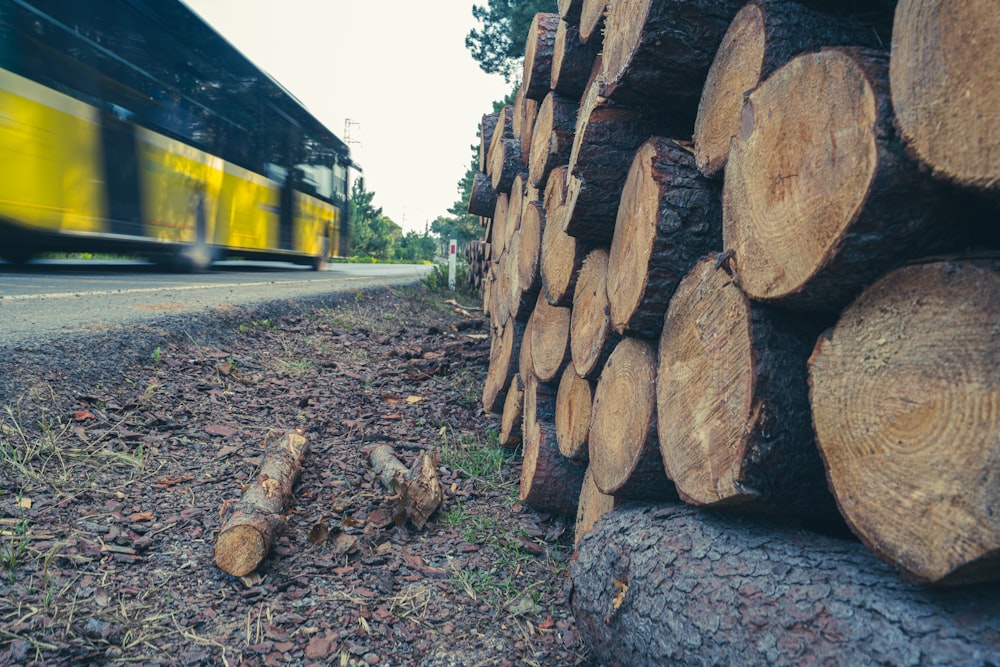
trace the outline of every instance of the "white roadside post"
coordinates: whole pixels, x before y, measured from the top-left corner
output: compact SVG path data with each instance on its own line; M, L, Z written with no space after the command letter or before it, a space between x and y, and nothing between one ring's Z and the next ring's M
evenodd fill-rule
M453 239L449 243L449 275L448 282L450 290L454 291L456 286L457 241Z

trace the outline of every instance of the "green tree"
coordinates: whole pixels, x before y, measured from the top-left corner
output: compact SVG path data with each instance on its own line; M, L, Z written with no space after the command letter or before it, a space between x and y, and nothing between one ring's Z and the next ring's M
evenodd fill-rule
M359 177L352 185L350 205L353 229L352 254L361 257L373 257L379 259L393 259L396 243L403 236L401 227L382 213L382 208L373 206L374 192L366 190L363 178Z
M472 30L466 37L466 46L485 72L501 74L509 82L514 78L523 57L528 30L536 12L557 12L557 0L487 0L487 5L473 5L472 12L480 27Z
M396 258L404 261L413 262L432 261L438 248L438 241L430 235L429 229L425 229L424 233L420 234L411 230L398 241L396 252Z

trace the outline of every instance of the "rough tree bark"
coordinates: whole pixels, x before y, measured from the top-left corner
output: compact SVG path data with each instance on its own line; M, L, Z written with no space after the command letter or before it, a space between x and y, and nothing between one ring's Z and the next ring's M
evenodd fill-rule
M745 0L616 0L609 5L602 58L601 94L618 102L631 106L648 108L662 118L671 134L678 137L690 137L707 74L729 24Z
M485 173L479 172L474 175L473 184L470 194L468 210L470 214L492 218L496 207L497 194L493 188L489 177Z
M533 99L527 98L524 93L524 85L518 88L515 98L513 121L513 136L518 141L520 149L521 167L525 172L528 162L534 123L538 110L539 102Z
M571 604L577 625L598 659L606 664L633 667L671 665L728 665L732 667L771 665L942 665L970 667L993 664L1000 653L1000 587L941 592L901 581L891 569L874 559L859 544L793 528L675 506L619 509L604 516L580 542L570 568L572 584Z
M490 114L484 114L481 119L480 128L479 163L479 169L483 172L487 171L488 167L488 153L492 140L494 131L502 113L498 111Z
M734 251L739 285L753 298L792 307L817 310L838 310L877 276L908 259L947 250L962 242L959 224L942 225L942 194L904 153L893 129L893 116L888 94L888 61L884 53L869 50L836 48L795 57L752 92L743 107L740 133L732 144L724 185L724 248Z
M722 222L720 188L717 183L702 176L695 167L693 155L672 140L654 136L642 145L636 153L624 185L609 256L607 275L607 287L612 325L618 333L650 338L659 337L668 303L677 285L698 259L722 247Z
M738 134L740 112L745 95L797 54L827 46L842 45L876 47L880 45L878 33L868 26L851 20L809 10L796 2L785 0L754 0L743 7L730 24L710 68L701 96L694 128L694 144L697 167L707 176L721 175L727 160L731 139Z
M624 498L677 498L674 486L666 477L657 442L656 401L656 351L653 343L635 338L623 338L612 353L602 371L594 393L589 449L589 461L595 484L601 492Z
M570 306L578 274L590 245L566 234L563 230L567 210L565 206L567 167L557 167L550 173L546 186L544 205L546 216L546 224L544 228L540 253L540 271L545 295L550 304L558 306Z
M579 29L564 20L559 23L556 34L550 82L550 88L557 93L573 99L579 99L586 89L597 54L596 42L585 43L580 40Z
M561 16L557 13L539 13L535 14L529 29L525 45L525 51L523 67L522 87L526 97L540 102L550 90L551 71L557 30Z
M571 361L567 366L560 379L556 396L555 421L559 451L565 457L576 463L585 464L589 457L589 433L592 413L593 387L591 382L580 377Z
M266 448L259 472L255 480L249 484L238 502L233 505L219 532L214 549L214 561L219 568L233 576L245 576L257 569L267 556L275 541L287 527L286 516L291 499L293 486L302 469L303 462L308 449L308 442L301 431L295 430L287 433L277 441L272 441Z
M568 162L572 149L577 107L575 102L554 92L550 92L542 101L536 118L530 151L528 172L529 183L535 187L544 188L549 175L553 169Z
M879 556L920 580L939 583L960 583L1000 579L1000 411L1000 259L929 260L897 269L866 290L843 314L834 329L820 340L810 361L813 421L830 482L841 510L854 532Z
M581 377L593 379L598 377L611 353L621 339L611 326L609 300L607 290L608 251L603 248L595 248L585 258L576 285L572 307L570 340L572 361L577 372Z
M520 501L540 511L571 516L575 515L585 468L574 464L559 453L554 424L555 392L554 387L540 382L535 376L529 376L525 382L525 403L523 425L523 457L519 493Z
M519 174L524 168L522 161L520 142L514 135L513 123L514 119L514 105L507 105L502 110L492 137L487 156L487 167L485 171L491 178L491 184L497 192L509 192L515 176Z
M660 342L657 393L659 444L666 470L684 501L700 505L737 505L819 521L837 520L837 515L811 429L806 361L825 322L812 323L772 307L751 302L734 284L720 264L721 256L713 254L699 262L678 287L667 313Z
M995 193L1000 191L1000 73L995 64L995 55L1000 53L1000 13L992 0L968 0L944 3L927 0L900 0L897 6L892 38L893 49L890 71L893 103L900 132L914 154L940 177L962 185Z
M558 0L557 6L560 17L571 25L578 26L584 1L585 0Z

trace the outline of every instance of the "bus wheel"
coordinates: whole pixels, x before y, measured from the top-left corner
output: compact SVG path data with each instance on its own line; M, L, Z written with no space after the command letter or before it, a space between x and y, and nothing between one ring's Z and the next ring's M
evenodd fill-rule
M314 256L311 260L310 265L312 270L317 271L326 271L329 265L328 258L324 255Z

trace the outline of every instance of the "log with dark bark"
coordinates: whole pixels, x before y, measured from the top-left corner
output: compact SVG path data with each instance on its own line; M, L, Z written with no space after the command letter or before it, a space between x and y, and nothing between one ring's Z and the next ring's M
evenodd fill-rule
M746 0L616 0L609 5L605 30L601 94L626 105L648 108L663 119L671 135L683 138L690 137L707 74L728 26Z
M558 386L555 409L555 423L559 450L562 455L576 463L585 464L588 459L589 433L591 421L593 394L593 383L580 377L571 361L563 372Z
M372 472L391 495L390 499L394 514L393 519L397 526L410 521L418 530L423 528L429 518L442 505L444 493L437 475L439 460L437 451L420 451L409 469L397 456L391 445L381 444L372 448L369 452L368 457Z
M553 169L568 162L571 152L576 121L577 104L572 100L551 91L542 101L536 118L530 150L528 173L529 183L535 187L545 188L547 179Z
M590 86L579 110L569 166L567 205L569 212L564 229L569 235L598 243L610 244L622 189L632 160L638 147L654 133L655 125L640 112L613 104L599 94L599 83L596 79Z
M818 343L810 364L812 413L819 446L839 508L856 534L878 555L921 581L950 584L1000 579L1000 409L1000 259L994 258L934 260L898 268L867 289L843 314L835 328Z
M592 41L587 43L581 41L578 28L565 21L561 21L557 28L553 57L550 84L551 89L561 95L578 100L586 89L598 51L596 42Z
M293 486L301 471L308 448L308 441L300 430L294 430L267 445L259 472L254 480L249 484L238 502L233 505L218 534L214 549L214 561L219 568L233 576L245 576L256 570L267 556L274 543L287 527L286 517L292 497Z
M585 468L574 464L559 453L554 422L555 389L541 382L536 377L530 376L525 381L525 403L523 425L523 457L520 480L519 497L522 502L540 511L571 516L575 515Z
M880 45L879 36L870 26L848 19L810 10L791 0L753 0L740 10L727 30L709 71L701 97L694 129L694 144L697 167L707 176L721 175L727 160L731 139L738 134L740 113L745 94L767 78L778 68L800 53L815 50L821 47L842 45L876 47Z
M468 209L470 214L487 217L492 217L496 208L497 194L493 188L491 180L485 173L478 172L474 175L472 188L470 194Z
M543 382L556 382L569 360L569 342L571 309L567 307L558 307L550 305L543 294L539 294L532 315L533 324L531 332L531 355L534 374Z
M599 44L603 41L603 32L607 7L609 3L608 0L582 0L578 25L580 39L584 42Z
M571 25L577 26L579 23L584 0L558 0L557 6L560 17Z
M506 274L502 283L507 286L510 314L511 319L526 320L531 313L540 292L540 281L536 279L531 283L532 275L522 276L521 269L530 262L530 257L522 261L522 254L526 251L521 242L522 230L518 229L512 240L504 270ZM526 289L525 285L526 281L528 285Z
M698 172L691 154L672 140L654 136L640 147L632 163L623 190L609 256L607 282L611 321L616 331L623 334L651 338L659 337L669 300L677 285L695 263L709 252L722 249L721 187Z
M540 101L546 96L550 89L551 74L557 28L561 17L558 13L540 13L535 14L528 31L525 47L523 67L522 87L526 98Z
M547 182L544 203L546 222L543 233L540 255L540 272L545 295L550 304L558 306L570 306L578 274L589 247L586 243L568 235L563 230L565 217L567 212L565 205L567 167L558 167L552 171Z
M776 308L751 302L737 287L721 265L722 257L714 254L699 262L678 287L667 313L660 342L657 393L659 441L665 469L684 500L697 505L746 506L753 509L823 521L835 520L837 515L811 429L806 362L825 321L813 323Z
M516 373L515 362L519 357L521 341L524 331L524 323L510 318L500 328L499 332L495 334L491 342L490 357L483 393L483 410L488 413L501 414L511 378Z
M481 120L480 127L479 164L479 169L484 172L488 169L488 153L492 140L494 131L502 113L498 111L490 114L484 114Z
M656 348L650 341L624 337L612 353L602 371L594 393L589 448L589 461L595 484L601 492L623 498L676 498L676 489L666 476L657 442L656 399Z
M514 135L513 123L514 119L514 105L507 105L502 110L489 147L487 157L487 167L485 171L491 178L491 183L497 192L509 192L515 176L524 170L522 159L520 141Z
M621 338L611 327L609 300L607 290L608 251L603 248L595 248L585 258L575 288L572 310L570 342L573 365L579 375L585 378L596 379Z
M995 193L1000 191L1000 78L994 59L1000 51L1000 11L993 0L972 0L944 3L927 0L900 0L897 6L892 38L891 84L893 104L899 129L912 152L938 176L954 183Z
M498 439L499 444L504 447L515 448L521 444L522 440L523 409L524 401L524 384L518 372L512 379L505 400L501 420L501 427Z
M726 665L734 667L769 665L942 665L970 667L994 664L1000 649L1000 587L940 592L905 582L857 544L783 525L766 525L750 520L675 506L619 509L604 516L580 542L570 568L572 584L571 605L579 629L601 663L634 667L670 665Z
M577 546L581 539L588 533L602 516L614 510L618 503L614 496L602 493L594 484L592 473L588 468L584 476L578 501L577 514L574 537L574 542Z
M795 57L752 92L743 107L740 132L732 145L724 183L724 248L733 250L739 285L753 298L805 309L837 311L877 276L910 258L947 250L962 243L961 220L943 224L943 195L905 154L893 131L893 116L888 94L888 59L884 53L869 50L836 48Z
M518 356L518 363L517 368L523 385L528 376L532 375L534 371L530 344L532 335L533 323L533 314L531 314L526 321Z
M520 147L521 168L526 171L528 161L534 122L538 111L539 102L524 96L524 85L518 88L515 98L513 122L513 134Z

